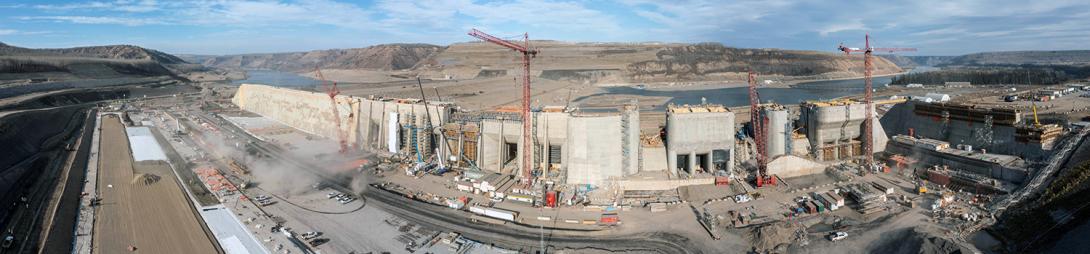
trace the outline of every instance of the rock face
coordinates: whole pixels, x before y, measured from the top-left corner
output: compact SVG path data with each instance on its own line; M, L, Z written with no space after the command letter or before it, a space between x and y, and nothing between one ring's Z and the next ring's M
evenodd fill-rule
M310 71L317 67L325 69L356 69L379 70L400 70L410 68L414 66L423 59L441 50L440 46L425 44L387 44L363 48L320 50L304 52L264 54L230 55L205 58L202 64L213 67L239 69L269 69L281 71L296 72Z

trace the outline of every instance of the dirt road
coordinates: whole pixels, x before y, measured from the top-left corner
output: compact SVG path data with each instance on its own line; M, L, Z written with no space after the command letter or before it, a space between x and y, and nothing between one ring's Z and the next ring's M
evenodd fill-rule
M130 246L135 247L135 253L215 253L222 252L202 229L199 223L203 223L193 212L191 205L177 183L176 178L166 164L143 162L139 165L134 165L123 125L116 116L103 116L102 131L101 154L98 190L101 203L97 208L93 242L93 253L127 253ZM145 176L155 175L154 181L145 181Z

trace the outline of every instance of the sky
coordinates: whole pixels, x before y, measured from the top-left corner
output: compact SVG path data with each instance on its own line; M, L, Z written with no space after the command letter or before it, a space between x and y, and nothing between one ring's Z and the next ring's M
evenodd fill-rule
M903 55L956 55L988 51L1090 49L1090 1L1043 0L1031 1L987 0L873 0L867 1L821 0L652 1L642 0L521 0L499 1L449 0L386 1L292 0L235 0L231 1L189 0L162 1L146 0L99 0L91 1L0 1L0 42L22 47L43 48L121 44L137 45L176 54L227 54L289 52L336 48L356 48L385 43L426 43L440 45L476 40L465 33L476 28L501 38L519 38L526 32L531 38L579 42L716 42L733 47L834 51L839 43L862 48L865 33L870 33L876 47L913 47L919 50Z

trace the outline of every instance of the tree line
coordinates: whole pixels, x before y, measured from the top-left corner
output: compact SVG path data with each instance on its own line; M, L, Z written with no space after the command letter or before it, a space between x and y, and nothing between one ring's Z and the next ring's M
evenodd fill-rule
M978 66L905 74L894 77L891 84L900 85L917 83L922 84L942 84L946 82L968 82L981 85L1016 84L1025 84L1048 85L1059 84L1073 80L1090 77L1090 67L1084 66L1063 66L1059 65L1051 66L1025 65L995 65L991 66Z

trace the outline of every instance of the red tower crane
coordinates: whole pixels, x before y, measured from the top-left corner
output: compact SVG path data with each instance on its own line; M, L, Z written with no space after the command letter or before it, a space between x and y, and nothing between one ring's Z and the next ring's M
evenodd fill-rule
M873 150L873 125L872 118L874 118L872 99L873 88L872 83L873 57L872 53L875 51L884 52L917 51L915 48L872 48L869 42L869 33L865 35L865 48L862 49L845 47L842 42L838 47L838 50L842 51L847 55L853 52L864 52L865 76L865 97L866 111L863 130L865 143L863 145L865 163L868 170L874 165Z
M347 133L341 130L341 121L335 97L341 92L338 90L336 82L327 82L327 81L321 73L319 68L315 67L316 75L321 82L322 89L324 89L330 99L335 125L335 131L338 137L339 147L339 152L343 154L347 152L348 148L347 141ZM332 83L332 85L328 84Z
M776 181L774 177L767 174L767 152L765 148L767 118L761 115L760 110L760 102L759 95L757 91L757 86L756 73L751 70L748 73L749 94L751 107L750 112L752 129L756 152L754 153L757 161L758 174L756 178L756 183L757 187L770 186L776 185Z
M524 41L522 45L510 42L485 33L476 29L471 29L468 33L470 36L514 50L522 54L523 70L523 86L521 115L523 128L522 135L523 148L522 165L522 178L525 183L529 183L532 179L531 174L532 149L531 130L530 99L530 59L536 56L537 50L530 49L529 45L528 34L524 33L523 37Z

